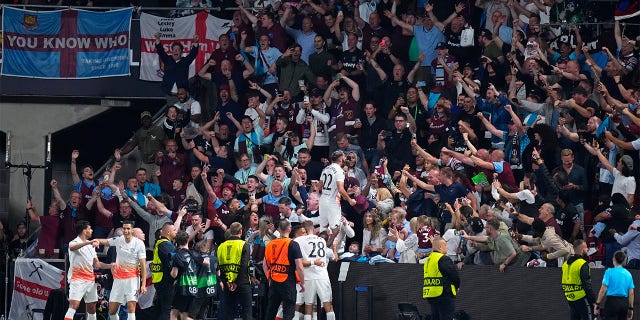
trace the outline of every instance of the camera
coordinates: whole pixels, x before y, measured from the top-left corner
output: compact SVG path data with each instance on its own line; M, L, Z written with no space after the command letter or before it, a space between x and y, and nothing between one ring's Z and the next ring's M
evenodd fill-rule
M437 204L438 209L443 210L447 209L446 208L446 203L441 202Z
M392 131L386 130L384 132L383 130L382 136L383 134L383 139L388 142L389 141L392 139L393 133Z

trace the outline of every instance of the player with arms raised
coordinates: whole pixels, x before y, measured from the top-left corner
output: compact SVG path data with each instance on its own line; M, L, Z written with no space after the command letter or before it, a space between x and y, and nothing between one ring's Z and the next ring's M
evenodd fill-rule
M320 223L321 227L328 227L332 235L337 235L340 227L342 213L341 211L340 196L347 201L352 206L356 205L356 200L351 198L346 191L344 187L345 174L342 166L345 159L345 154L339 150L331 153L331 159L332 163L323 170L319 181L321 193L319 201L319 207Z

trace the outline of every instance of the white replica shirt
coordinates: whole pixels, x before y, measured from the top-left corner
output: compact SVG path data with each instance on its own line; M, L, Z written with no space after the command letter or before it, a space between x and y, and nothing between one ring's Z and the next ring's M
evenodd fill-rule
M338 193L337 182L344 182L345 178L344 170L336 163L332 163L332 164L328 166L322 171L320 179L323 183L322 186L322 190L320 200L331 200L338 201L339 194Z
M109 246L115 246L117 255L115 265L112 270L113 278L116 279L127 279L139 277L139 259L146 259L145 245L139 238L132 237L128 243L125 240L124 236L117 237L108 239Z
M67 276L69 281L78 280L78 281L95 282L95 277L93 269L93 263L97 255L92 245L86 245L75 251L69 249L69 272ZM69 243L69 247L74 245L83 243L85 241L77 237Z
M329 260L333 258L333 253L332 248L328 247L324 239L319 237L316 235L308 235L295 238L294 241L298 242L304 259L312 263L310 267L305 268L304 275L305 280L329 280L327 268ZM315 265L314 261L321 258L323 262L322 266Z

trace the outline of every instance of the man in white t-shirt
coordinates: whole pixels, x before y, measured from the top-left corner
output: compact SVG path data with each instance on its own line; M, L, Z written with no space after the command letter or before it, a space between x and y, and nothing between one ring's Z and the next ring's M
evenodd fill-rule
M145 246L143 241L133 236L134 223L131 221L122 221L122 236L106 239L99 239L99 245L116 246L116 261L112 268L113 282L112 290L109 299L109 314L110 320L118 320L117 312L120 305L126 303L127 305L128 320L135 320L135 313L138 296L138 291L141 295L146 293L146 257Z
M262 88L256 83L250 82L250 90L244 95L247 99L247 107L243 115L249 116L252 120L254 127L260 127L264 130L265 126L269 128L271 114L266 114L267 109L272 100L272 95L267 91ZM260 101L260 95L264 95L266 99L265 103ZM262 123L260 122L262 112L265 116L265 121Z
M75 314L83 298L85 300L87 316L87 320L96 320L96 303L98 298L97 287L95 283L94 266L103 269L109 269L110 265L99 261L95 252L95 248L99 246L99 241L96 240L90 241L93 231L88 221L80 220L75 224L75 229L78 236L69 243L69 269L67 277L69 282L69 307L65 315L65 320L73 320Z
M344 187L345 174L342 167L345 159L345 153L339 150L331 153L331 159L332 163L323 170L319 181L321 193L319 204L320 224L322 228L329 228L332 234L337 234L339 227L341 214L340 196L347 201L352 206L356 204L356 200L351 198L346 191Z
M191 97L187 88L181 87L178 90L177 95L178 101L173 105L181 110L185 111L189 117L188 127L199 128L199 124L201 120L201 106L199 102Z
M316 300L316 296L320 298L326 313L327 320L334 320L336 319L332 304L332 294L331 285L327 269L329 261L334 258L332 248L328 247L324 239L314 234L314 224L310 221L304 221L301 226L306 230L306 235L294 238L294 241L298 242L303 256L303 265L305 268L304 276L305 284L305 291L303 292L305 308L304 313L304 320L312 320L313 305Z

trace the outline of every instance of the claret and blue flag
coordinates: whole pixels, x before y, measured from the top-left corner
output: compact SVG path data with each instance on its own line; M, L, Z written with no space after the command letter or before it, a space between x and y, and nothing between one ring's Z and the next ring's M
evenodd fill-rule
M42 12L5 7L3 11L3 54L2 75L24 77L58 79L81 78L93 78L130 75L130 27L133 8L129 8L105 12L96 12L70 9L66 10Z

